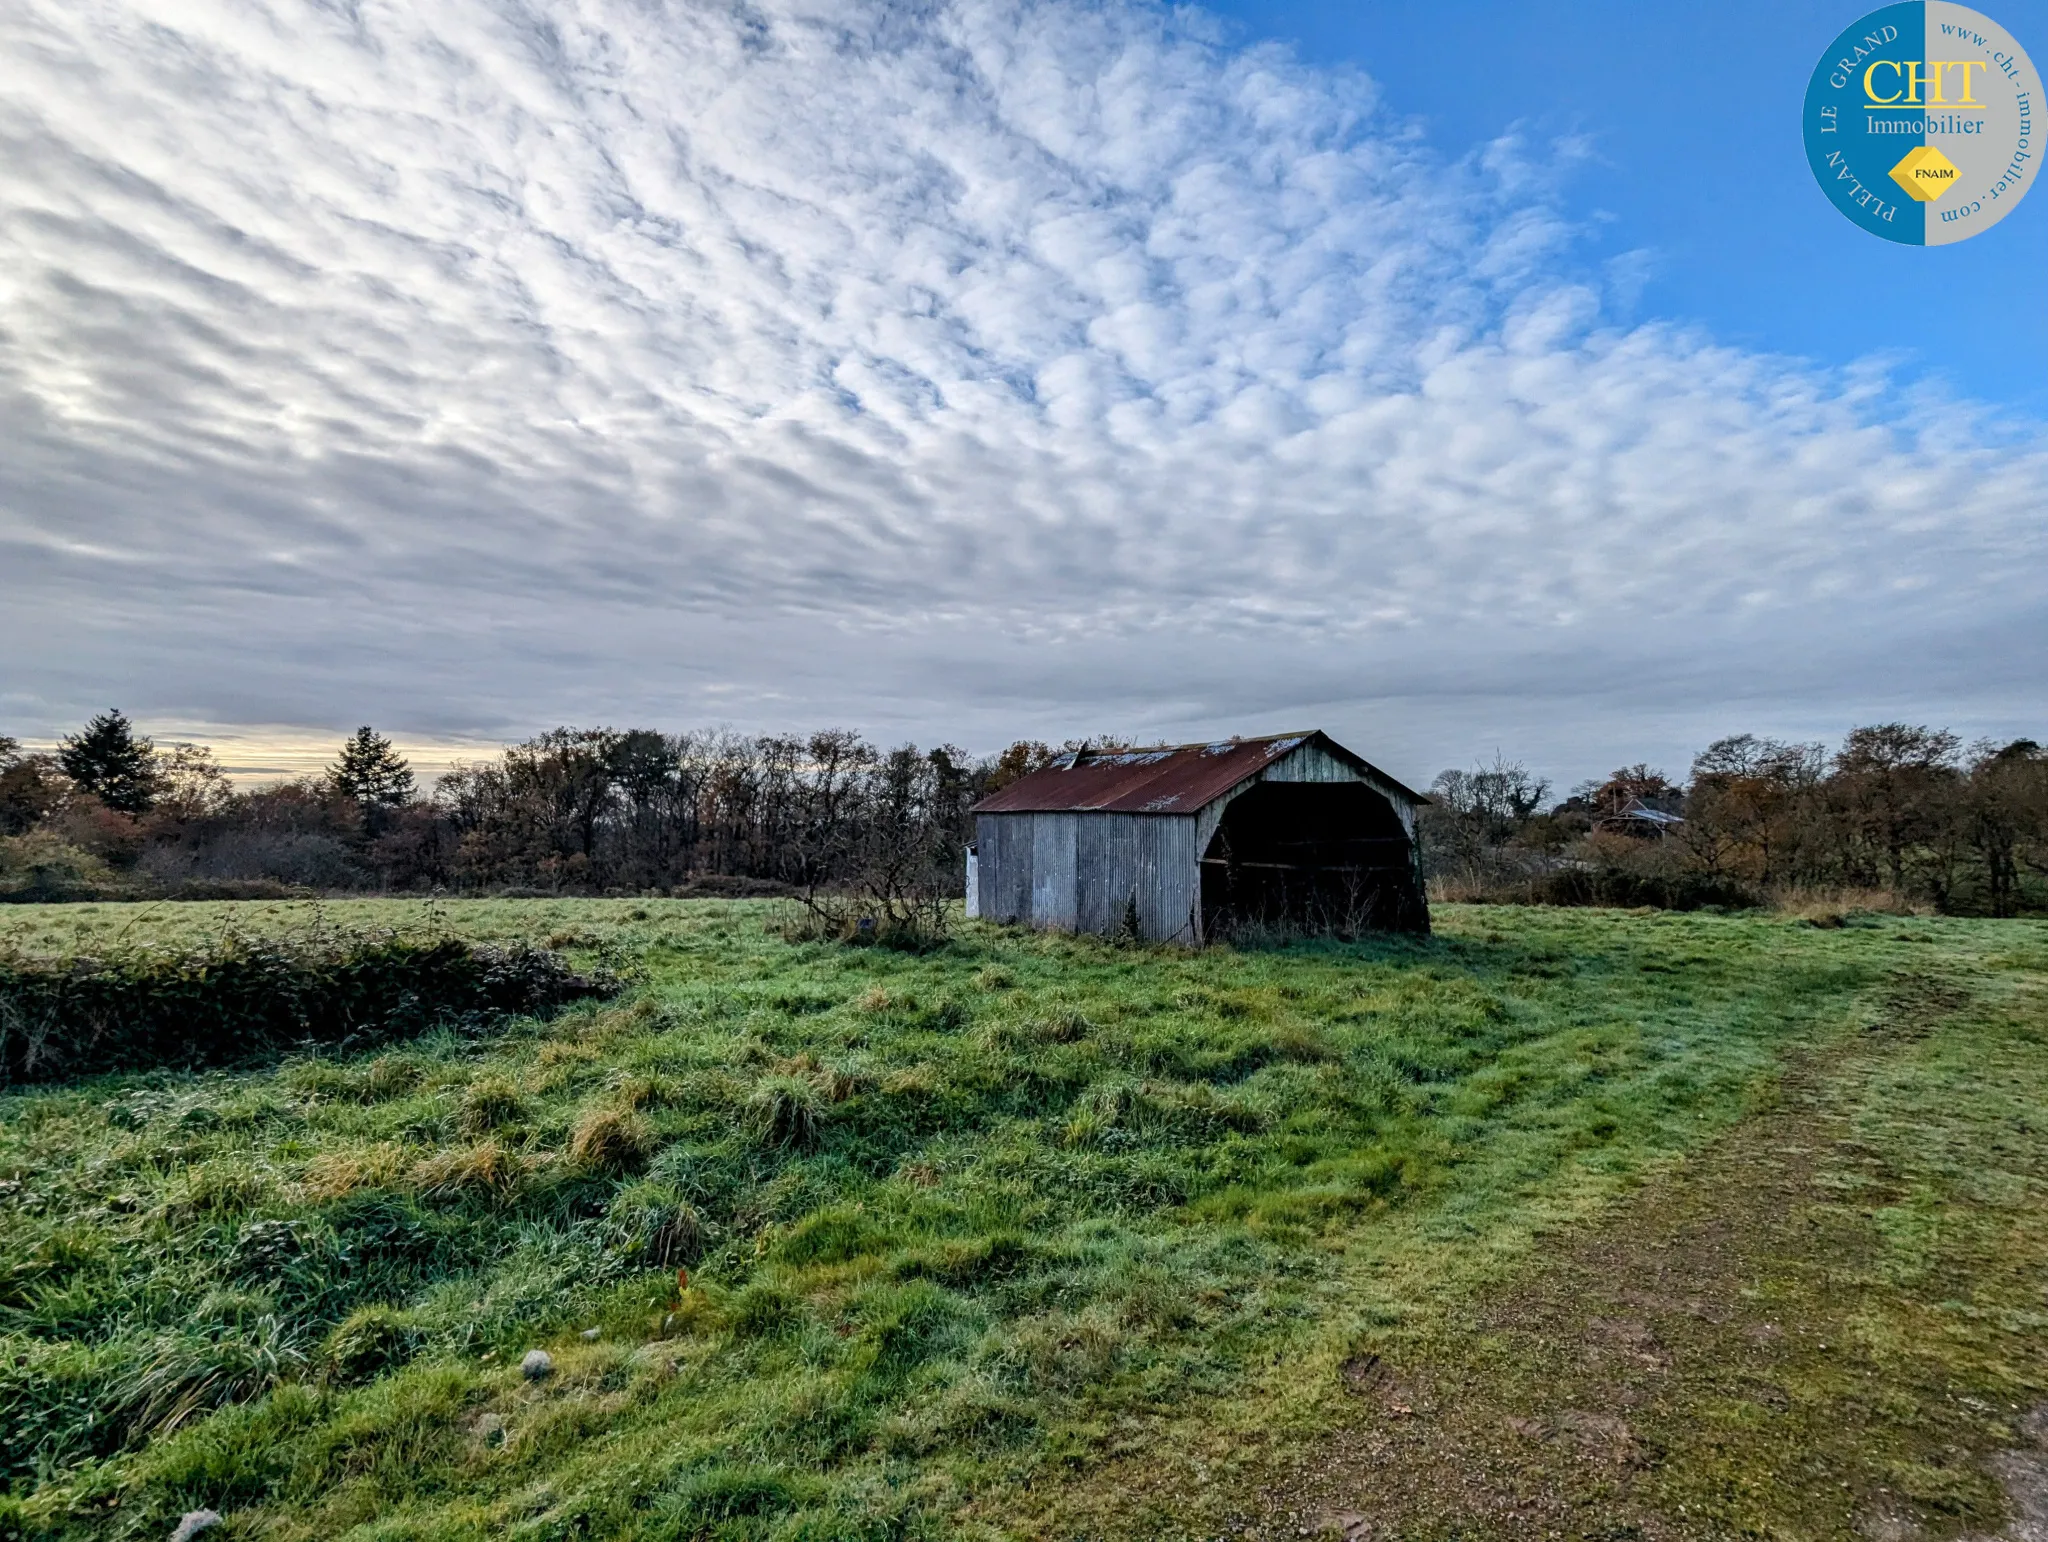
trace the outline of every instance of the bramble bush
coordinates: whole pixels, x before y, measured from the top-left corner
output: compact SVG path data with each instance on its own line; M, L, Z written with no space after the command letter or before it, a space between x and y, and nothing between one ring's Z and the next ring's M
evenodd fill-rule
M125 950L101 956L46 957L0 952L0 1083L55 1081L116 1071L237 1065L273 1058L296 1046L318 1045L354 1051L439 1026L477 1028L508 1016L545 1013L575 1001L612 994L618 983L606 974L583 975L552 950L525 944L487 946L445 936L416 937L384 932L321 932L298 938L256 939L230 933L206 948L189 951Z

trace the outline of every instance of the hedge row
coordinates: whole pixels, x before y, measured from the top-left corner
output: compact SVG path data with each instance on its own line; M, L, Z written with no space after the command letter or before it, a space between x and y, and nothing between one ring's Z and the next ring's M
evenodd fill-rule
M1722 875L1686 872L1666 873L1638 873L1612 867L1562 869L1547 875L1538 883L1542 902L1566 906L1650 907L1679 911L1754 908L1764 903L1762 894L1740 880Z
M0 1084L56 1081L110 1072L162 1068L190 1069L255 1062L307 1045L353 1050L443 1025L476 1030L508 1015L545 1014L580 999L610 995L619 987L608 974L580 975L557 953L526 945L484 946L450 938L324 933L312 939L278 942L230 937L199 953L134 952L111 958L48 958L0 955Z

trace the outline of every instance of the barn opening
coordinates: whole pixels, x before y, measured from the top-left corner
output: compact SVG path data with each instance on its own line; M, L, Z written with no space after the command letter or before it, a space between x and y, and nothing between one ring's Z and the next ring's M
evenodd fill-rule
M1371 930L1427 930L1427 910L1417 882L1413 844L1393 804L1361 783L1264 782L1248 789L1228 803L1200 861L1200 896L1204 935L1212 940L1249 932L1303 932L1354 936Z

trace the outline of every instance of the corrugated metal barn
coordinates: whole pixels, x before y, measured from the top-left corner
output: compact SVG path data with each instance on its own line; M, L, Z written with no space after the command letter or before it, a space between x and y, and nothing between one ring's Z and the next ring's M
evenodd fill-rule
M1144 939L1199 945L1247 927L1351 934L1368 928L1426 932L1429 924L1415 839L1415 809L1428 800L1317 731L1183 746L1075 752L978 802L968 896L971 913L1045 928L1112 934L1132 928Z

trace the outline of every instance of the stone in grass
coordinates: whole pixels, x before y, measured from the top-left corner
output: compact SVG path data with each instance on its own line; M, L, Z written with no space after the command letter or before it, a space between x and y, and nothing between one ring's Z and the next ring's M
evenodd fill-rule
M593 1327L582 1331L580 1336L585 1342L596 1342L601 1336L599 1328Z
M545 1350L535 1349L526 1353L521 1362L522 1373L527 1380L534 1381L544 1379L553 1372L553 1359Z
M185 1514L171 1535L170 1542L187 1542L221 1523L222 1517L218 1512L208 1509L200 1509Z

